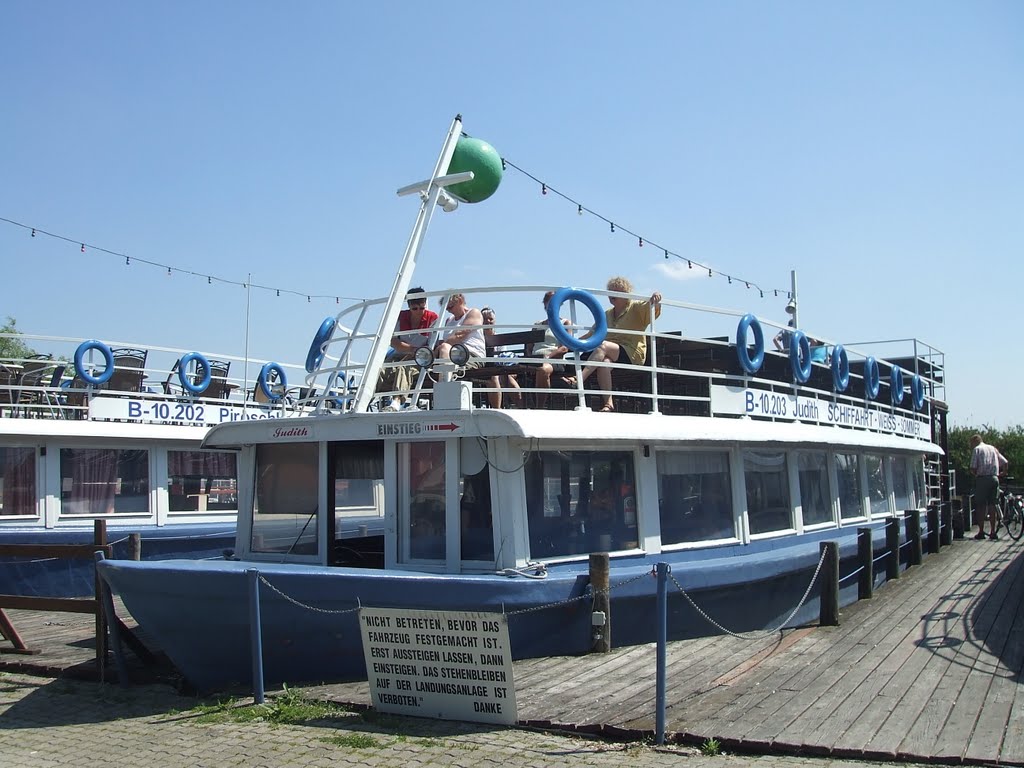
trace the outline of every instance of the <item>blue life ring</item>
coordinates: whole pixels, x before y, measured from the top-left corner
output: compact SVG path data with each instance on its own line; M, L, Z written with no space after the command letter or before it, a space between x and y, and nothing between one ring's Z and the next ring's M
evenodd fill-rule
M867 398L873 400L877 398L880 390L880 382L879 371L877 362L873 356L869 356L865 361L864 366L864 375L865 391Z
M336 319L332 317L326 317L322 323L319 329L316 333L311 343L307 356L305 364L305 369L308 373L312 373L319 367L323 360L325 355L324 346L331 338L336 327Z
M596 298L588 292L579 289L564 287L556 291L547 305L548 327L558 342L574 352L588 352L597 348L604 341L607 334L607 323L605 313ZM573 336L566 330L561 321L560 314L561 305L566 301L571 299L579 301L590 310L594 317L595 322L592 335L586 339L581 340Z
M833 384L836 392L844 392L847 388L849 384L850 372L848 356L843 345L836 345L833 351L831 365Z
M757 372L763 363L765 351L763 331L757 317L750 313L746 313L739 322L736 333L736 347L739 363L746 373L753 374ZM748 348L747 339L748 330L752 330L754 335L754 353L752 357Z
M74 355L74 365L77 375L87 383L94 386L101 386L111 379L114 372L114 362L112 353L109 347L101 341L95 340L88 340L79 345ZM86 353L92 350L98 351L104 358L105 369L98 376L85 368L83 360Z
M183 388L193 394L201 394L207 389L211 381L212 375L211 365L205 356L197 352L190 352L181 357L178 367L178 378ZM202 376L198 383L193 383L188 374L188 367L194 360L202 371Z
M801 330L793 330L789 353L792 372L795 379L798 383L803 384L809 380L812 368L810 344L806 335Z
M280 400L287 388L287 380L285 372L280 364L273 362L267 362L261 369L257 382L261 390L271 401L275 401ZM275 392L272 388L269 382L269 377L271 372L276 372L278 376L278 384L280 387L280 392Z
M891 401L894 406L899 405L903 402L904 396L904 385L903 372L900 366L896 365L891 369L890 378L890 395Z
M914 374L911 380L911 390L913 405L915 410L920 410L924 407L925 399L924 382L919 374Z

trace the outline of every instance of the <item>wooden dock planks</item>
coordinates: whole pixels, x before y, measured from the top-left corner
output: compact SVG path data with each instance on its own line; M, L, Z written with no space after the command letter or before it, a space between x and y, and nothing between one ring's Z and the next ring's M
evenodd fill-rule
M753 640L717 636L670 643L668 650L667 720L669 732L696 742L714 736L727 746L755 751L946 762L985 762L1024 766L1024 543L959 541L875 592L875 597L842 610L842 626L789 630ZM526 660L514 663L520 723L634 736L653 730L655 711L655 647L649 645L615 649L610 654ZM11 611L28 644L42 645L44 653L28 662L56 666L88 662L92 655L88 616ZM366 682L320 686L310 690L317 695L361 706L370 704Z

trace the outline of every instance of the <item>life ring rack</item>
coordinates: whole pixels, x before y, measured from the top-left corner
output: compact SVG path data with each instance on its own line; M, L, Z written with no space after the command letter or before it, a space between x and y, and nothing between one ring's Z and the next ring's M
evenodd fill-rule
M287 389L287 378L284 370L282 366L275 362L268 362L262 366L257 381L258 386L267 398L275 402L281 399L284 393ZM271 373L277 373L277 379L276 386L280 388L277 392L270 384L270 377Z
M877 398L880 390L880 381L878 365L876 359L872 356L868 356L865 361L863 374L864 378L865 394L869 400L873 400Z
M101 386L110 380L114 372L114 359L110 347L101 341L93 339L82 342L78 347L74 355L74 365L77 375L88 384L94 386ZM98 352L103 356L105 366L104 370L98 375L87 369L84 363L85 354L94 350Z
M332 338L337 322L335 318L329 316L324 319L312 340L305 363L305 369L307 373L313 373L321 364L325 356L325 345Z
M209 387L212 377L212 369L208 359L200 352L189 352L180 358L177 371L179 380L183 389L193 394L202 394ZM198 381L192 380L188 374L189 367L194 360L202 373Z
M794 330L791 337L789 356L792 373L797 383L804 384L809 381L812 370L812 363L810 343L805 333L799 330Z
M836 392L840 393L845 392L849 385L850 373L849 359L846 350L840 343L833 348L831 365L833 384Z
M737 355L740 365L747 374L753 375L759 370L763 363L765 351L763 330L756 316L751 313L747 313L740 320L737 326L736 337L736 345ZM747 339L748 331L752 331L754 336L754 351L752 357L748 348Z
M590 292L570 287L564 287L556 290L547 306L548 328L558 342L573 352L591 352L603 343L607 334L607 322L605 314L596 298ZM578 301L585 305L593 314L595 322L591 336L582 340L569 333L562 324L560 317L560 309L562 304L569 299Z

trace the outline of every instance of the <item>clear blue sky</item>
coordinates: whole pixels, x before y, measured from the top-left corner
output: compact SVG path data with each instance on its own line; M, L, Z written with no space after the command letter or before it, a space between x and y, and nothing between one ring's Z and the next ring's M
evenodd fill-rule
M395 189L428 175L452 116L461 111L467 132L491 142L503 156L602 214L676 252L770 288L788 288L791 269L799 273L801 326L834 342L915 336L945 351L953 423L1004 426L1021 422L1022 353L1017 349L1024 230L1024 4L1017 2L558 2L446 4L402 2L8 2L0 6L0 216L130 255L196 272L316 294L364 297L385 294L414 220L415 201L395 197ZM617 233L510 170L492 200L435 218L415 281L434 289L477 283L602 285L610 274L625 273L643 290L659 287L670 298L746 310L779 321L784 302L716 279L669 276L660 252ZM246 291L89 251L0 222L0 316L12 315L23 332L121 340L242 354ZM300 363L320 320L337 309L332 301L253 291L249 350L254 357Z

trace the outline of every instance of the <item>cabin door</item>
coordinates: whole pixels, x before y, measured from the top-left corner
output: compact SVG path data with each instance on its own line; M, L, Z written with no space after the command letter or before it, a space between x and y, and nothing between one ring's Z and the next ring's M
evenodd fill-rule
M399 559L401 563L447 567L448 555L447 539L450 528L448 517L448 468L450 463L448 440L399 443L398 452Z

